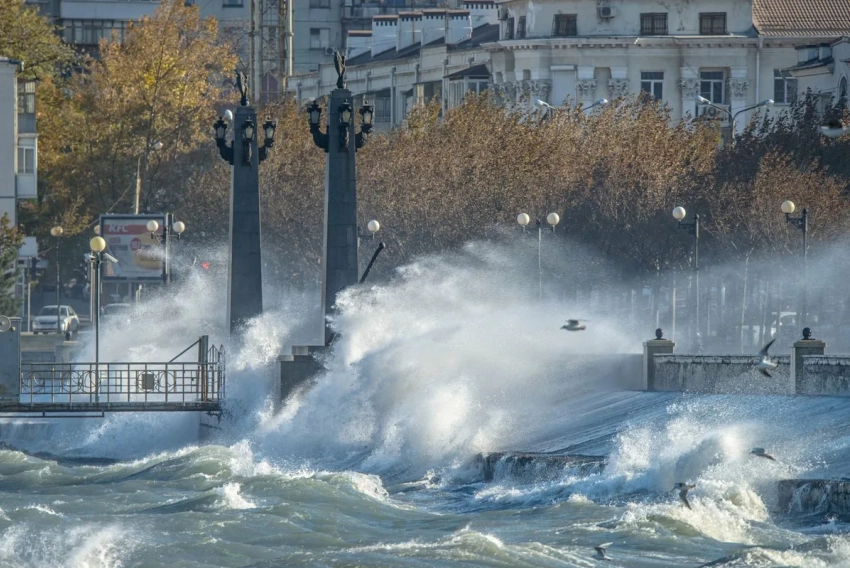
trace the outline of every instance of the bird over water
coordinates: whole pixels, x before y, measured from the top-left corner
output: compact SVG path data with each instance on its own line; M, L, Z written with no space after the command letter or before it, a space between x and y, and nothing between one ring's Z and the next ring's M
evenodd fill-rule
M569 319L566 324L560 328L570 331L579 331L586 330L587 326L579 323L584 320L573 319Z
M776 339L774 338L769 342L759 351L760 361L755 365L759 372L768 377L772 377L768 371L778 368L778 363L771 361L768 351Z

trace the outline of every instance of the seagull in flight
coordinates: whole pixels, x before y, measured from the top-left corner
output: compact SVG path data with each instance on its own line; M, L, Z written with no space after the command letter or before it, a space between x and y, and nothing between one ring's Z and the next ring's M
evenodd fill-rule
M776 461L773 456L765 452L765 448L757 447L751 450L751 454L771 460Z
M769 342L759 351L760 361L756 366L760 373L761 373L767 377L772 377L768 372L768 370L772 370L777 368L779 364L770 360L768 351L777 338L774 338Z
M584 320L573 319L569 319L565 325L560 328L570 331L579 331L586 330L588 326L579 323Z
M673 490L679 490L679 496L681 500L688 509L691 509L687 496L688 492L696 487L694 484L689 484L678 482L674 486Z
M595 558L601 560L606 560L610 561L612 560L606 553L607 548L613 544L613 542L604 543L596 546L594 548L596 552Z

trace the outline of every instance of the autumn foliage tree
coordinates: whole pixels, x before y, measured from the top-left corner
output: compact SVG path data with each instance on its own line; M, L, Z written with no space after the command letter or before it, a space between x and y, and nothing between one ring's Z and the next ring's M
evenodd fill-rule
M228 90L236 60L230 47L219 40L217 23L213 18L201 19L198 8L178 0L163 0L155 14L130 25L121 44L114 38L101 40L98 58L86 58L83 71L72 76L65 87L70 94L60 112L41 117L40 131L44 132L42 165L50 178L50 186L45 189L55 208L66 208L70 203L79 205L87 217L109 212L133 212L137 172L141 180L141 210L169 210L187 188L184 180L194 167L192 156L207 139L209 127L223 92Z

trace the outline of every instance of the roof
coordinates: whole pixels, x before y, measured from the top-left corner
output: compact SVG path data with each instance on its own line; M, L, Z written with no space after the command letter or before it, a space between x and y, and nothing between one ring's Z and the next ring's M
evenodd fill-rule
M753 0L753 23L760 35L772 37L824 37L845 35L850 33L850 0Z
M482 78L483 77L489 78L491 74L486 65L484 64L478 64L447 75L446 78L451 80L456 79L460 79L466 77Z
M422 47L430 47L445 44L445 38L441 37L430 42L424 46L417 42L400 50L390 47L384 51L373 56L370 51L361 54L346 60L346 65L354 66L398 59L403 59L419 56ZM446 46L452 50L458 50L474 48L486 43L499 40L499 24L487 24L473 29L471 36L455 45Z

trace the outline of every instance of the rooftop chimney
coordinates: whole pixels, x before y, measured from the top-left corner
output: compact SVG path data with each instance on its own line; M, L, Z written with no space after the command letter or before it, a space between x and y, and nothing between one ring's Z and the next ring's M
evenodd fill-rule
M372 17L371 53L373 57L395 47L397 42L398 15L381 15Z

